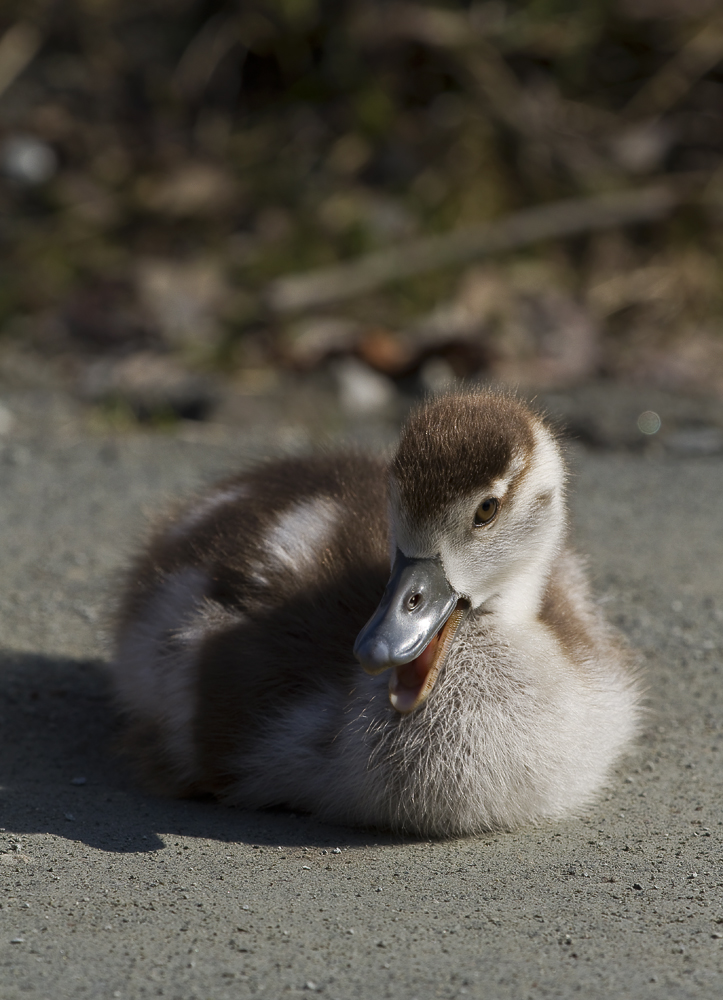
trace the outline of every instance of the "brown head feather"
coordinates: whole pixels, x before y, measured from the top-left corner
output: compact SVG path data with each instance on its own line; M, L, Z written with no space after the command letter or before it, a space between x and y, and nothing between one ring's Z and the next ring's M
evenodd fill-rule
M515 454L528 455L534 445L530 411L513 396L482 391L473 393L450 393L430 400L413 413L403 429L398 449L392 464L392 473L397 485L401 502L411 516L419 521L439 516L453 499L480 489L504 474Z

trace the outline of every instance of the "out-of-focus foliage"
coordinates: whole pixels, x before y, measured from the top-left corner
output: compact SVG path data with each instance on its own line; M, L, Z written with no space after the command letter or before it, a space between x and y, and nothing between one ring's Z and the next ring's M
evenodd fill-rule
M723 193L723 19L714 0L575 0L403 2L392 0L6 0L0 11L0 320L7 342L51 356L108 362L92 372L101 393L134 358L174 357L190 367L259 372L278 366L308 370L342 354L398 379L425 368L431 385L437 376L430 359L461 375L487 372L506 379L557 384L607 373L723 392L720 204ZM313 269L420 236L494 218L536 203L685 178L700 194L665 223L539 246L456 273L441 269L318 315L279 320L264 310L264 288L278 275Z

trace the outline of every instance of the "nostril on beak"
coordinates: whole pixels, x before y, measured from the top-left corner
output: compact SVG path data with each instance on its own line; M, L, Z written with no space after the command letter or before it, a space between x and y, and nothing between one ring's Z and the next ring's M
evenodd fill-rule
M408 610L413 611L420 605L422 601L422 597L421 593L414 593L408 598L407 602L407 606Z

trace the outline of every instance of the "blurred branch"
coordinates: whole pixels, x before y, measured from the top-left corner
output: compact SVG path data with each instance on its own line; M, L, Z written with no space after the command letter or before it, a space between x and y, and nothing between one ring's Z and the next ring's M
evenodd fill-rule
M711 18L635 95L620 115L589 104L568 100L559 93L553 79L528 88L521 84L496 43L497 26L491 16L482 17L486 5L475 5L467 11L456 11L410 2L401 2L366 10L353 22L352 29L362 43L380 47L399 40L409 40L448 52L459 73L464 90L481 98L492 117L524 140L544 145L575 179L588 188L590 176L606 177L609 182L626 174L646 173L658 162L660 156L634 157L626 153L631 144L630 125L661 116L679 102L697 82L723 58L723 22L720 17Z
M179 62L173 77L173 85L185 97L195 98L201 93L218 65L238 41L238 33L234 30L236 18L223 13L218 13L207 20L188 45Z
M554 86L524 88L495 44L490 39L496 27L490 17L484 18L485 5L474 5L467 13L409 3L394 3L381 8L370 8L352 24L352 30L363 43L382 46L399 39L412 40L430 47L448 51L459 68L463 88L480 97L493 117L524 139L545 143L573 176L585 178L592 172L612 178L620 174L619 169L590 142L590 138L614 132L621 126L618 117L601 109L563 99Z
M665 217L683 200L684 194L664 184L645 188L608 193L594 197L560 201L524 210L488 224L462 228L445 235L428 237L368 255L347 264L278 279L267 288L266 303L274 313L288 313L338 302L435 269L462 264L487 255L508 251L540 241L568 237L586 232L657 220Z
M398 40L414 41L432 48L453 50L473 79L476 86L498 118L519 131L521 124L519 111L522 104L523 89L500 53L486 38L488 31L471 12L462 12L410 3L401 2L364 9L352 23L351 30L363 44L382 47Z
M202 93L220 63L236 45L243 46L244 53L238 62L243 63L246 52L258 42L272 38L276 30L270 20L257 11L245 11L240 14L221 12L210 17L191 40L181 57L173 77L173 85L183 97L195 99Z
M629 120L660 115L668 111L683 98L699 79L716 66L723 58L723 22L717 19L710 22L681 48L671 59L638 90L623 111L623 116Z
M38 51L42 43L42 35L34 25L21 21L13 25L5 32L0 40L0 95L2 95L32 60Z
M484 10L482 4L474 5L470 11L458 12L448 9L423 6L417 3L394 2L378 6L367 6L360 9L352 20L350 27L352 33L362 44L383 45L395 40L415 41L426 45L449 48L465 47L475 43L490 30L480 13Z

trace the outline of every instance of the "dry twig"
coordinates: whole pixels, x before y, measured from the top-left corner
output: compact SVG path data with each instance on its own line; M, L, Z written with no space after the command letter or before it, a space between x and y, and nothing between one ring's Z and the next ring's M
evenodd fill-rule
M32 60L38 51L42 42L41 33L30 23L21 21L11 26L0 39L0 94L1 96Z
M462 264L487 255L508 251L543 240L562 238L586 232L657 220L667 216L682 199L682 194L668 186L660 184L641 189L613 192L593 197L559 201L524 210L487 224L461 228L445 235L433 236L398 245L386 250L372 253L352 262L303 274L279 278L267 288L266 303L274 313L287 313L315 308L355 297L392 283L443 267Z
M684 97L700 78L716 66L723 58L723 21L719 18L711 21L691 39L639 89L622 112L626 119L637 119L660 115L668 111Z

